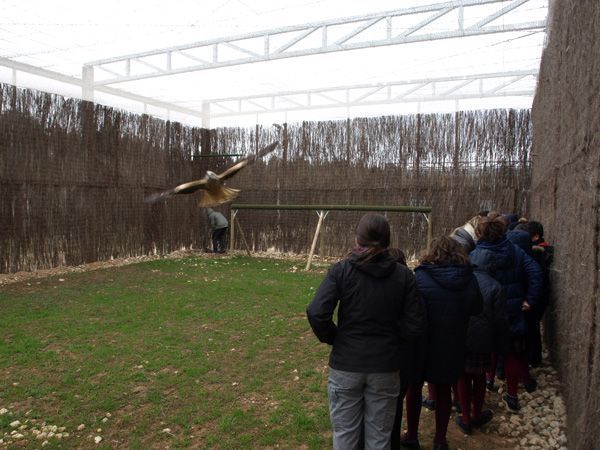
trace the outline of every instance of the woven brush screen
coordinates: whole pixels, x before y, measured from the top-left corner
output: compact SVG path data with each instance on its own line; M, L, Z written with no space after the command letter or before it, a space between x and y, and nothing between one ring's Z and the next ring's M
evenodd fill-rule
M434 237L459 225L482 208L524 212L530 180L531 122L529 110L502 110L354 119L345 121L307 122L276 127L234 128L204 130L45 93L0 84L0 273L81 263L206 246L210 240L205 216L197 206L199 194L180 196L152 205L142 203L145 195L202 177L207 169L219 172L237 160L231 156L205 157L211 154L236 153L247 155L278 139L282 146L229 180L228 185L242 190L237 203L282 204L419 205L433 206ZM314 211L243 211L237 216L250 246L255 250L275 249L288 252L308 252L318 217ZM353 245L353 230L362 213L333 211L326 218L317 250L322 255L344 255ZM387 213L393 229L393 244L412 254L424 249L427 223L421 213ZM228 205L217 208L228 214Z

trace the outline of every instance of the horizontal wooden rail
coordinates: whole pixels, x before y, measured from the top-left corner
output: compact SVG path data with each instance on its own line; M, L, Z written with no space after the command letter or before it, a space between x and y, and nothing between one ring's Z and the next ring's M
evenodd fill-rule
M307 210L330 211L338 210L347 211L377 211L402 212L431 213L433 207L425 206L403 206L369 205L299 205L255 204L231 204L231 210L240 210L244 209L249 210Z
M242 154L235 153L227 154L221 154L215 153L217 154L202 154L194 156L195 158L200 157L200 158L215 157L238 157L244 155Z
M427 248L430 244L432 239L432 226L431 217L432 207L426 206L397 206L375 205L293 205L271 204L231 204L230 241L230 251L234 250L235 222L241 230L237 216L239 210L316 210L319 217L319 219L308 257L307 265L305 270L309 271L321 227L324 220L328 213L335 210L346 211L371 211L394 212L406 212L423 213L427 223ZM249 247L242 233L248 255L250 253Z

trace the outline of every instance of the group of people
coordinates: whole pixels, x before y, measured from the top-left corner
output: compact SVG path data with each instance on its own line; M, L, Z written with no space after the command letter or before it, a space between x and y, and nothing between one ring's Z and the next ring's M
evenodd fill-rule
M551 262L552 248L544 242L542 224L485 210L451 233L434 240L413 271L408 268L402 251L390 247L390 228L386 217L376 214L365 214L356 227L356 246L348 256L331 267L307 309L309 323L319 340L332 346L329 361L328 395L334 449L420 449L418 432L421 406L436 410L433 449L448 449L446 435L453 405L459 413L455 418L456 425L466 434L493 420L493 411L484 408L485 391L495 389L495 377L506 378L507 389L502 398L509 412L518 413L520 408L518 396L519 382L531 393L537 385L528 368L541 362L540 322L549 294L548 266ZM400 432L404 401L406 405L406 432ZM429 395L422 399L422 387L427 382ZM337 323L333 318L337 308Z

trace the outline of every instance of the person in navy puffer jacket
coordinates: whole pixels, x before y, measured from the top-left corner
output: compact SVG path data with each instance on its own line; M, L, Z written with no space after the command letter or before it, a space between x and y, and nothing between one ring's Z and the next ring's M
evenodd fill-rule
M486 372L491 371L492 363L492 352L505 352L508 346L508 320L506 314L506 296L504 288L489 273L489 267L474 266L475 273L483 299L483 311L479 314L470 318L467 336L467 354L464 372L458 382L458 394L460 406L460 414L456 416L456 423L464 433L470 434L472 429L481 427L493 419L493 412L489 409L483 410L486 387ZM454 231L451 237L461 244L469 252L473 250L475 245L465 247L464 240Z
M527 255L532 256L532 242L529 233L523 230L518 229L514 229L507 232L506 236L510 242L514 244L523 250Z
M526 346L527 324L525 314L535 305L539 298L542 286L542 273L539 265L520 248L509 241L505 235L506 227L505 223L499 218L483 218L477 226L478 241L476 247L470 254L472 264L482 267L487 267L494 278L504 287L506 294L506 308L509 324L510 345L505 357L505 371L507 387L507 394L502 397L510 412L517 412L520 408L518 401L518 383L520 379L525 383L526 390L531 391L535 390L536 383L529 375Z
M463 372L465 362L467 330L470 316L482 312L482 299L479 287L466 252L460 244L448 236L443 236L433 241L427 255L422 258L421 263L415 270L417 285L426 306L428 328L426 334L426 358L424 372L424 378L433 389L436 400L435 417L436 429L434 441L434 449L448 449L446 435L451 409L451 386L456 382ZM414 440L416 430L408 429L407 440Z

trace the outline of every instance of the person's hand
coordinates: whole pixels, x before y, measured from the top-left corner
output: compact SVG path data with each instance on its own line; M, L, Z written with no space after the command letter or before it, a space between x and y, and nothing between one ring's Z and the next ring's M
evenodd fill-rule
M529 311L531 309L531 305L525 300L522 304L522 311Z

